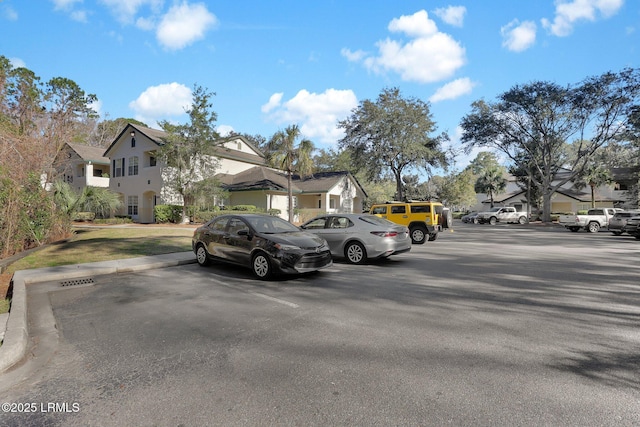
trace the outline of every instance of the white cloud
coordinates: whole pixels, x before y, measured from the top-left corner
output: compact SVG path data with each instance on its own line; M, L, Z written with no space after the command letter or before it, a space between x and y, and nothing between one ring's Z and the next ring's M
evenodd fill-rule
M324 92L319 94L301 90L292 98L281 104L282 96L281 92L271 96L269 102L262 107L262 112L272 112L267 119L280 125L298 124L303 136L315 142L330 144L337 142L343 135L343 131L337 128L337 122L347 117L358 104L355 94L350 90L328 89Z
M15 58L9 58L9 60L13 68L26 68L26 64L22 59L13 57Z
M362 51L363 50L351 51L351 50L347 48L343 48L342 50L341 48L341 55L351 62L358 62L363 59L366 55L366 52Z
M235 129L231 126L227 125L220 125L216 127L216 130L221 137L225 137L231 134L234 130Z
M526 21L521 23L516 19L501 28L501 33L503 40L502 46L505 47L510 51L519 52L526 50L534 44L536 39L536 34L537 28L535 23L531 21Z
M103 106L102 101L98 100L95 101L89 104L89 107L93 109L99 116L102 116L103 112L102 113L102 108Z
M50 0L53 2L55 10L67 12L72 20L83 23L88 23L88 13L84 10L80 10L76 9L76 3L81 4L84 0Z
M70 13L70 16L72 20L83 23L88 23L87 12L83 10L75 10Z
M135 100L129 103L129 108L133 110L136 114L136 119L146 123L151 126L153 121L163 120L167 120L171 117L176 117L185 114L185 111L191 106L192 100L192 90L182 84L174 83L164 84L149 87Z
M462 27L464 20L464 16L466 12L466 7L462 6L450 6L446 8L439 8L434 11L435 14L446 23L450 25L458 27Z
M542 19L542 26L552 34L560 37L569 35L573 30L574 24L581 21L588 21L593 22L600 16L607 18L617 13L624 3L624 0L556 0L555 18L551 21L546 18Z
M132 23L135 17L141 9L148 6L153 13L159 13L163 4L163 0L100 0L100 2L106 6L116 18L119 22L128 23Z
M445 100L454 99L464 95L470 94L472 90L476 83L472 82L469 78L460 78L446 84L438 89L437 90L434 95L429 98L429 101L433 103Z
M190 5L186 1L170 8L166 15L165 14L158 26L156 36L161 45L168 49L173 50L181 49L189 45L195 41L203 38L207 30L217 25L218 21L215 15L209 12L205 4L201 3Z
M358 55L347 49L342 49L342 54L351 60L359 59L365 67L376 73L383 73L390 70L399 74L406 81L416 81L420 83L432 83L451 77L466 61L464 48L449 35L439 31L434 21L429 18L426 11L422 10L412 15L393 19L387 28L392 32L401 32L412 38L407 42L388 39L376 43L379 51L377 56L367 56L357 51Z
M274 93L270 98L268 102L261 107L261 111L264 113L268 113L274 109L280 106L283 95L283 93Z
M56 10L68 10L72 8L73 8L74 4L77 3L82 3L83 0L51 0Z
M10 21L14 21L18 20L18 13L12 7L8 5L4 5L2 8L2 15L5 19Z

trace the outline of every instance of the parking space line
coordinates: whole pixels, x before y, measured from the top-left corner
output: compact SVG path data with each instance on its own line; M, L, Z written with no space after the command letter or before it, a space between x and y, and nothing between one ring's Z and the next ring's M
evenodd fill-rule
M261 293L244 290L232 285L216 279L210 276L209 279L217 284L239 291L245 292L252 295L258 296L264 299L284 305L293 308L299 308L299 305L279 298L269 296Z
M268 300L288 306L294 308L299 308L299 305L294 303L290 302L277 298L273 297L263 294L254 292L249 292L252 294L263 298Z

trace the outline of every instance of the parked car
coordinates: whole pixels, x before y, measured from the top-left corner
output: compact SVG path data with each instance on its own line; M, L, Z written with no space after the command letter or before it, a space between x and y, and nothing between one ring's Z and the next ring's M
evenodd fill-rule
M278 272L294 274L314 271L330 267L333 263L328 244L322 237L306 232L278 217L259 214L231 214L219 216L196 229L192 239L192 248L196 255L197 262L202 266L208 265L211 260L219 260L251 268L254 274L260 279L266 280Z
M495 207L486 212L479 212L476 218L478 222L482 224L487 223L494 225L498 222L507 223L516 223L523 224L527 223L527 212L518 212L515 207Z
M465 215L461 217L461 221L464 223L471 223L478 224L478 212L472 212L470 213Z
M328 242L333 257L343 257L350 263L359 264L363 263L368 259L379 258L410 251L412 244L408 228L370 214L329 214L319 216L300 226L301 229L311 232L320 236Z
M618 212L622 212L622 209L612 208L595 208L588 210L586 215L580 214L576 215L572 214L566 215L560 215L559 220L559 224L573 232L578 232L581 228L593 233L597 232L602 228L607 227L610 219Z
M624 227L623 225L622 231L627 233L633 236L637 239L640 240L640 216L634 216L630 218L629 218L626 223Z
M441 202L429 201L409 201L405 202L395 201L391 201L384 203L371 205L370 213L398 224L409 228L412 241L415 244L423 244L427 241L435 241L438 237L439 233L452 226L452 214L449 208L444 207Z
M612 232L615 235L620 235L624 233L623 228L627 223L628 219L635 216L640 216L640 211L624 211L622 212L617 212L609 221L608 226L608 230Z

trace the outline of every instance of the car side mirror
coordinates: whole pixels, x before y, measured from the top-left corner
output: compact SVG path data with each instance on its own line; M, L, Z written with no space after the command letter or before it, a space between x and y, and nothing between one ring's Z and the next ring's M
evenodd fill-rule
M237 232L237 235L242 236L249 236L251 235L249 230L247 229L242 229Z

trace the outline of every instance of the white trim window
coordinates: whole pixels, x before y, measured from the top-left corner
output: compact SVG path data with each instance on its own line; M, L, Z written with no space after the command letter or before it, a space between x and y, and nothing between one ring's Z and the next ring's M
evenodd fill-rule
M133 216L137 216L138 214L138 196L128 196L128 205L127 203L128 209L128 215Z
M138 157L134 156L129 158L128 163L128 174L129 176L138 175L139 168L138 163Z
M116 177L120 177L124 175L123 166L124 162L124 158L120 158L118 159L114 159L113 162L113 166L114 172L113 176Z

